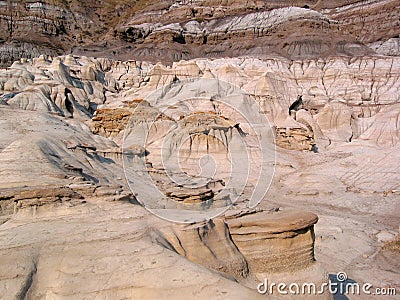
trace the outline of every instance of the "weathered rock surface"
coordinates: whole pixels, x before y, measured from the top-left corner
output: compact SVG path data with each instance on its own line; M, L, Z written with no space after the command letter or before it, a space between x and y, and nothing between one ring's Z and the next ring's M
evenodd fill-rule
M160 112L149 105L136 105L142 100L133 100L148 95L163 84L198 76L205 78L218 78L239 86L250 94L258 103L276 128L277 145L287 149L311 150L315 144L320 151L343 142L367 141L381 145L396 145L398 140L397 108L399 85L399 61L395 58L332 59L315 61L302 61L238 59L231 60L229 66L221 60L200 60L176 64L171 68L155 65L132 62L125 63L68 56L52 60L42 57L31 62L16 63L9 69L1 73L2 106L13 109L49 112L88 121L97 106L101 105L89 122L92 132L110 137L121 146L125 127L129 120L137 122L158 116ZM223 122L229 122L220 117L214 119L214 125L202 128L198 127L202 114L194 114L179 121L182 115L194 112L183 107L168 116L161 116L157 121L157 139L174 124L180 124L179 131L192 133L192 124L198 132L197 154L193 153L194 160L207 153L207 149L201 150L202 145L212 144L217 140L209 138L204 132L233 130L237 131L238 120L225 126ZM303 109L289 115L289 108L298 94L303 95ZM215 110L210 102L203 105L202 112L207 118L227 108L221 107ZM230 141L225 132L221 140ZM186 155L189 159L192 152L188 147ZM99 150L113 149L113 145ZM165 121L171 122L167 127ZM385 135L378 134L383 130ZM188 162L189 167L194 166Z
M94 134L98 134L107 137L116 137L124 130L128 123L132 115L132 110L125 108L117 108L113 109L109 108L104 108L96 110L96 115L92 119L90 125L91 130Z
M191 262L179 255L153 242L148 234L152 229L147 222L157 224L159 220L151 216L140 206L117 202L112 205L106 205L100 201L87 199L88 203L77 206L60 206L55 209L39 209L34 217L27 211L21 211L1 226L0 262L2 266L0 270L0 290L3 297L10 299L19 297L36 298L102 298L159 299L161 292L163 299L189 298L200 299L218 297L222 299L260 298L256 292L205 268ZM27 223L23 220L27 218L31 220Z
M102 297L157 298L160 285L149 280L161 281L167 298L194 296L232 298L230 289L240 298L257 298L254 289L262 278L288 278L292 275L304 281L312 274L320 274L315 279L322 282L325 278L315 259L332 274L345 270L356 281L370 280L377 286L383 283L398 286L398 271L384 260L385 253L380 253L382 234L398 228L398 201L400 176L395 163L399 159L399 59L395 57L334 58L310 60L236 58L232 59L200 59L175 63L171 66L133 61L125 62L68 55L55 58L45 56L15 63L8 69L0 71L0 166L0 228L2 273L0 283L1 293L14 297L25 295L35 298L90 297ZM236 89L210 85L200 104L188 100L168 110L164 99L191 99L200 80L220 79L241 88L249 96L236 98L244 111L256 103L277 130L275 176L270 192L260 204L264 211L226 214L226 218L185 227L175 226L153 217L137 204L141 191L130 190L124 176L123 157L144 161L152 178L165 193L175 197L174 204L154 203L157 209L174 211L182 205L202 205L214 201L227 179L227 150L239 149L238 138L246 139L251 154L257 150L251 132L242 118L224 105L217 105L215 99ZM160 144L172 127L176 138L196 135L187 143L170 144L169 153L180 153L187 159L182 165L188 174L198 175L202 165L195 165L204 154L213 154L225 167L205 188L196 192L175 185L160 163ZM146 148L138 142L134 131L126 149L122 140L129 129L129 121L146 128L152 122L154 131ZM257 178L249 177L234 206L239 211L247 206ZM312 229L316 219L315 214L289 211L306 209L318 213L321 221ZM260 156L250 156L253 167L260 167ZM290 110L300 94L303 100L302 106ZM15 260L21 261L21 269L15 269ZM189 89L178 89L184 81ZM225 199L222 206L233 204ZM218 139L210 137L211 131Z
M283 212L254 210L232 210L226 213L224 218L217 218L211 221L188 225L175 225L155 231L152 235L154 240L159 244L183 256L192 261L203 265L234 278L247 285L253 286L252 282L253 278L258 278L262 281L265 276L272 278L277 275L288 276L294 283L303 278L302 272L313 272L310 275L316 284L321 284L327 281L327 275L319 264L315 262L313 249L315 240L313 225L319 220L315 214L292 211ZM329 294L316 297L330 299Z
M311 151L315 145L314 138L313 134L302 128L278 128L276 131L276 145L285 149L292 150L304 150Z
M314 262L314 232L313 225L318 221L318 217L312 213L294 212L262 212L235 217L228 218L226 221L233 241L240 251L244 256L249 264L250 271L256 274L259 273L295 271L306 268Z
M0 23L4 29L0 34L0 64L9 66L15 59L36 57L40 54L55 55L70 53L100 57L115 57L125 60L131 59L169 62L198 57L234 57L246 55L261 56L283 56L291 58L317 58L323 56L337 55L356 56L374 53L397 55L392 51L378 50L374 43L384 43L399 36L399 5L397 0L361 1L236 1L169 1L102 1L57 1L0 1Z
M383 55L392 56L399 56L400 52L400 39L398 38L391 38L387 40L379 42L375 42L371 44L370 43L370 47L378 53Z
M229 229L222 219L215 219L207 222L190 225L176 225L171 228L163 229L154 237L158 243L171 250L196 263L201 264L207 267L230 275L240 280L247 277L249 273L247 262L245 258L234 243L231 238Z

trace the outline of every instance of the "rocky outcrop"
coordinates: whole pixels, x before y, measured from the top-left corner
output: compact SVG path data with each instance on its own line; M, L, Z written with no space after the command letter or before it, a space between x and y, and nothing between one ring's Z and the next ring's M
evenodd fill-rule
M0 21L1 27L5 29L0 34L0 39L2 43L0 47L0 65L6 65L22 57L27 58L32 58L44 53L53 55L56 54L60 55L69 49L68 43L73 43L75 38L82 41L82 35L78 35L78 31L84 32L95 30L93 22L87 17L78 13L74 13L62 4L52 2L0 1ZM87 34L85 38L90 38Z
M276 131L276 145L282 148L290 150L302 150L311 151L315 145L314 137L312 133L302 128L278 128Z
M28 63L22 62L16 62L7 70L3 72L0 78L0 90L3 95L2 98L10 107L28 110L57 113L67 117L84 118L88 118L96 106L102 103L104 99L105 88L108 84L101 77L102 71L98 69L95 74L93 70L93 76L87 76L87 66L77 63L70 65L72 57L65 57L64 62L58 58L54 59L43 56L41 56Z
M93 133L102 135L102 136L114 138L118 136L125 128L132 114L132 110L124 108L118 108L114 109L108 108L105 108L96 110L96 115L92 119L89 125Z
M141 45L133 52L144 55L149 60L156 50L151 51L147 45L161 43L168 44L168 49L172 52L168 60L186 59L185 53L189 51L189 56L208 57L217 57L221 55L238 56L248 55L253 56L261 56L275 53L295 59L296 58L317 57L340 54L345 55L362 55L373 52L361 44L355 45L353 40L341 35L339 27L332 21L324 15L309 9L290 7L277 9L270 11L250 13L249 14L202 21L192 20L181 25L177 23L165 25L161 23L129 24L121 28L119 35L124 41ZM180 57L174 57L173 50L180 51Z
M193 191L189 189L185 190L181 188L172 191L170 190L166 192L166 196L167 196L176 201L181 202L186 204L195 203L203 203L207 201L212 200L214 197L214 192L210 189L206 189Z
M19 210L32 207L35 209L38 207L51 204L55 204L67 201L83 199L84 197L70 188L56 186L58 187L31 187L23 189L1 189L0 194L0 215L9 215L15 213Z
M314 262L314 234L313 225L318 221L318 217L312 213L298 212L261 212L229 217L226 221L233 241L245 258L249 265L250 272L259 273L294 271L305 268Z
M358 1L358 3L350 3L334 8L323 9L320 11L338 22L341 32L349 36L352 36L357 42L368 43L380 41L385 41L393 37L398 36L399 12L400 4L396 1L386 1Z
M0 64L9 66L13 61L22 58L32 58L40 54L57 55L73 52L77 54L100 57L117 57L124 60L135 59L155 62L160 61L171 63L179 60L200 57L274 56L278 55L293 58L312 58L335 55L357 56L374 53L375 47L369 48L368 44L377 42L381 43L398 36L398 4L396 0L364 1L251 1L246 3L239 1L161 1L133 2L124 0L99 2L91 0L83 2L43 1L34 2L20 1L2 1L0 7L0 23L5 30L0 33ZM374 34L369 34L372 27Z
M391 56L399 56L400 54L400 38L396 37L398 38L391 38L385 41L381 41L372 43L369 46L376 52L382 55Z
M274 212L250 210L233 210L226 213L225 218L218 218L211 221L189 225L176 225L154 233L153 238L165 247L183 256L192 261L203 265L207 267L233 276L239 280L259 274L288 273L306 269L315 263L314 254L314 233L313 226L318 220L317 216L311 213L289 211L285 212ZM320 278L324 277L321 272Z
M246 260L231 239L229 229L222 219L216 219L192 225L176 225L171 228L164 229L159 232L155 232L153 238L159 243L165 247L196 263L219 272L225 273L240 279L247 277L249 272Z
M88 124L92 132L112 139L120 144L121 144L124 139L124 130L127 128L131 128L134 124L147 122L150 124L154 121L159 121L166 120L170 121L172 120L160 112L160 111L153 107L146 101L142 99L131 100L123 101L123 107L113 108L100 108L96 110L95 114Z

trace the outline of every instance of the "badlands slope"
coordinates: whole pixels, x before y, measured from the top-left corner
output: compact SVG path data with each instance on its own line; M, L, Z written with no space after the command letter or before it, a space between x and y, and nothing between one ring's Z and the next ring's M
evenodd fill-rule
M395 0L372 0L368 1L352 0L301 0L261 1L216 0L176 1L169 0L157 1L98 0L82 1L72 0L66 1L56 0L34 1L23 0L19 1L0 1L0 25L3 30L0 33L0 64L9 67L15 59L36 57L41 54L58 55L70 53L95 57L109 57L125 60L135 59L154 62L161 61L170 63L184 59L206 57L210 58L235 57L245 55L256 57L276 55L294 59L327 57L332 55L361 56L376 53L395 56L399 54L399 2Z
M255 288L264 279L326 282L328 274L344 271L356 282L369 282L377 287L386 286L399 287L398 253L386 249L385 243L394 239L398 232L399 196L399 94L400 60L394 57L335 58L314 60L258 59L248 58L182 61L170 67L135 61L125 62L76 56L42 57L16 63L0 73L2 126L0 162L1 202L1 292L7 299L24 298L76 299L81 298L183 298L189 295L194 298L260 298ZM217 161L226 157L225 152L233 153L238 141L234 136L244 130L246 140L251 141L252 134L230 109L214 103L230 89L207 87L213 98L202 97L202 104L174 107L171 114L153 102L157 89L164 87L162 95L181 95L173 89L181 83L195 88L199 80L216 80L239 87L248 97L241 109L247 111L254 102L268 118L276 138L275 172L270 189L256 209L248 209L251 192L258 183L250 176L232 208L213 221L182 225L170 223L156 217L140 205L141 191L131 190L123 169L124 157L144 158L159 189L173 199L174 207L165 205L157 209L173 212L182 207L207 203L224 188L220 183L226 181L226 170L222 170L198 192L163 184L166 177L153 142L149 144L149 154L140 146L123 148L128 124L156 124L156 136L165 137L169 124L176 124L180 134L202 127L190 144L179 144L187 163L182 166L187 173L204 154L214 155ZM302 95L302 103L289 112L298 95ZM257 156L251 156L250 165L260 165ZM183 114L187 116L184 128L179 120ZM210 129L219 139L211 138Z
M0 293L2 299L235 299L281 298L278 294L263 296L255 290L261 281L325 283L339 272L346 272L351 282L370 283L375 287L395 287L400 295L400 262L398 248L400 201L400 115L399 2L394 0L280 1L74 1L0 1L0 61L6 68L0 70ZM352 295L348 299L383 299L378 296ZM313 298L332 299L328 292Z

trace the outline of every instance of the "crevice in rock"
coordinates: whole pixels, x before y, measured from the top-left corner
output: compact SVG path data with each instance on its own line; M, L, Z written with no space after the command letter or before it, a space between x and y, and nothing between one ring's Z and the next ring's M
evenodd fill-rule
M37 263L35 259L33 262L33 266L31 272L28 274L24 283L19 294L15 297L19 300L24 300L28 294L28 293L31 288L33 284L34 278L37 273Z

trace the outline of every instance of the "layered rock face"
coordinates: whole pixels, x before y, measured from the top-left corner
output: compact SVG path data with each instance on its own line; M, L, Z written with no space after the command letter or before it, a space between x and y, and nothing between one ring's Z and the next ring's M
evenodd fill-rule
M197 57L232 57L251 55L256 57L281 55L292 59L305 58L313 58L332 55L358 56L374 53L396 55L398 47L393 44L400 33L398 29L399 5L396 0L364 1L229 1L142 1L134 2L123 0L119 1L88 1L82 2L72 1L68 3L61 1L2 1L0 7L0 21L2 25L0 56L2 65L10 65L13 61L22 57L31 58L44 53L50 55L70 53L100 57L114 57L125 60L129 59L170 62Z
M278 212L274 213L268 212L244 215L237 217L232 216L227 219L227 223L232 239L239 249L247 259L251 271L256 274L272 272L279 272L296 271L304 268L314 263L314 231L313 226L318 220L317 216L311 213L291 212Z
M2 44L0 49L2 66L22 57L29 58L36 57L44 53L55 55L60 54L68 49L67 44L75 38L72 33L78 29L93 30L92 21L81 14L71 12L71 11L54 3L49 2L7 1L0 2L0 23L3 30L0 37Z
M217 7L211 6L210 1L183 2L176 3L162 10L153 11L151 6L147 9L147 13L131 16L116 29L115 37L129 44L128 49L120 48L114 53L128 59L130 54L141 59L154 61L155 58L171 61L196 57L211 57L252 55L258 57L268 55L280 55L294 59L299 58L313 58L332 55L358 56L374 53L375 48L369 48L367 43L384 42L400 34L396 28L398 5L395 1L381 1L365 4L358 1L343 1L331 2L323 1L295 2L261 2L255 1L251 4L233 1L219 2ZM91 55L102 49L88 47ZM376 35L372 36L367 31L373 25ZM378 22L371 23L378 18L384 20L385 25ZM151 46L163 44L163 51Z
M315 238L313 225L317 222L318 218L315 214L296 211L274 211L251 210L234 210L227 212L223 218L217 218L211 221L188 225L173 225L153 232L152 237L154 241L166 248L171 250L196 263L206 266L247 285L251 282L254 277L262 281L267 277L290 275L292 282L296 282L303 277L302 272L312 272L311 277L317 285L327 281L326 275L314 258L314 246ZM327 294L315 298L331 299Z
M288 129L286 128L279 128L276 133L276 144L280 147L291 150L312 150L315 145L314 139L314 135L306 130L299 128Z

